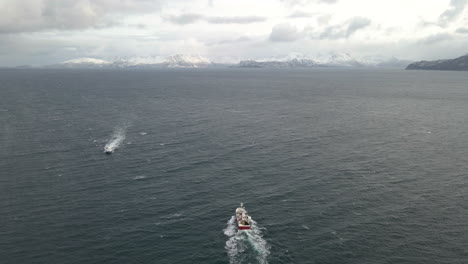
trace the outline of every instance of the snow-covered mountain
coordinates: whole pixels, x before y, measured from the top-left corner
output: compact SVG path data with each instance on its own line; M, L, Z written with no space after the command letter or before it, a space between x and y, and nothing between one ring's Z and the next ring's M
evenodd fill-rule
M282 61L265 61L245 60L238 63L237 67L244 68L308 68L321 66L312 60L308 59L300 59L294 58L294 59Z
M211 64L211 61L208 59L199 55L185 55L177 54L179 55L175 55L167 57L165 61L162 64L169 68L193 68L206 67Z
M333 53L318 54L315 56L309 56L298 53L292 53L286 56L280 57L275 57L267 59L241 61L237 66L243 68L301 68L324 67L344 67L348 68L365 67L372 67L399 68L404 69L409 62L406 60L400 60L393 57L376 56L354 57L347 53L339 53L331 52Z
M64 61L63 63L59 64L51 65L45 67L54 68L102 68L110 66L112 63L108 61L94 58L83 57L85 58L80 58Z
M47 67L62 68L199 68L208 67L212 64L210 60L199 55L183 55L179 54L177 55L173 55L165 58L156 56L152 57L140 57L122 58L111 62L99 59L91 58L81 58L64 61L63 63L49 66Z
M364 67L362 66L366 65L359 61L361 60L355 58L348 53L344 53L330 52L332 53L319 54L313 58L317 61L317 63L324 65L338 67Z
M298 53L291 53L285 56L278 56L256 60L243 60L236 64L217 63L199 55L187 55L179 54L166 57L155 56L147 57L133 57L116 59L112 62L100 59L92 58L81 58L65 61L61 64L51 65L46 67L53 68L104 68L135 69L158 68L196 68L229 67L252 68L304 68L327 67L371 67L404 68L410 62L390 57L376 56L358 57L354 57L347 53L334 53L318 54L315 56L310 56Z
M97 64L103 65L107 65L111 63L109 62L104 60L92 58L88 58L87 57L83 58L80 58L64 61L63 64L94 64L99 65Z
M127 68L143 66L152 67L156 67L162 63L166 60L162 57L156 56L150 56L148 57L139 57L121 58L116 60L112 63L112 67L121 68Z

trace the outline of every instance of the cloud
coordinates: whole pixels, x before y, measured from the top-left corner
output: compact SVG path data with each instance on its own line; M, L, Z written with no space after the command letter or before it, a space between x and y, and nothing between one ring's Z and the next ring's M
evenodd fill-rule
M323 15L319 13L306 12L302 11L296 11L287 16L287 18L298 19L311 18L315 18L317 22L320 26L323 26L328 25L332 17L330 14Z
M317 15L316 13L313 13L301 11L298 11L294 12L287 16L289 18L308 18L313 17Z
M344 23L336 25L326 27L322 32L314 32L314 29L310 27L306 27L304 30L300 31L293 25L286 23L282 24L278 24L272 28L269 38L270 41L275 42L292 42L302 38L308 35L313 39L333 39L348 38L354 34L358 31L367 27L371 25L371 21L367 18L361 17L355 17L350 19ZM330 18L331 17L327 17L326 24ZM323 20L321 24L325 23Z
M138 0L123 0L119 1L103 0L30 0L26 1L6 0L0 1L0 33L34 32L48 30L79 30L89 28L104 28L118 25L120 23L111 16L122 15L140 14L158 11L160 7L160 1Z
M298 5L302 6L307 5L313 3L333 4L337 3L340 0L279 0L283 3L290 6L294 6Z
M272 31L269 37L269 40L275 42L291 42L296 40L300 38L300 34L295 26L293 26L289 24L278 24L272 28Z
M30 0L26 1L10 0L2 0L0 3L0 33L34 32L48 30L76 30L94 27L106 27L115 25L117 23L112 17L113 15L122 14L128 15L132 14L153 12L159 10L160 6L160 1L141 0L122 0L118 1L104 0Z
M459 28L454 32L461 34L468 34L468 28Z
M170 16L166 18L169 21L175 24L183 25L187 24L191 24L199 21L205 18L203 15L191 13L185 13L187 14L183 14L176 16Z
M331 15L323 15L319 17L318 17L317 21L319 25L327 25L330 21L332 17Z
M418 43L429 45L442 42L453 39L453 35L446 33L439 33L437 34L431 35L419 40Z
M235 16L233 17L206 17L206 21L213 24L246 24L260 22L266 21L266 17L252 16Z
M444 27L448 25L451 22L457 19L463 12L465 7L468 2L468 0L451 0L450 3L449 8L446 10L439 16L438 25Z
M175 16L170 16L165 19L176 24L183 25L190 24L202 21L212 24L247 24L261 22L266 21L266 17L252 16L236 16L226 17L206 16L199 14L191 13L188 13Z
M330 26L324 29L324 31L320 34L319 38L324 39L334 39L347 38L354 34L356 32L367 27L371 24L371 22L368 18L360 17L355 17L351 19L348 22L341 25L338 25Z
M243 36L233 39L227 39L216 42L210 42L206 43L207 46L224 45L231 44L235 44L247 42L252 41L252 38L247 36Z
M351 19L346 31L346 36L348 37L353 34L357 31L366 27L370 25L371 23L372 22L368 19L363 17L354 17L356 18Z

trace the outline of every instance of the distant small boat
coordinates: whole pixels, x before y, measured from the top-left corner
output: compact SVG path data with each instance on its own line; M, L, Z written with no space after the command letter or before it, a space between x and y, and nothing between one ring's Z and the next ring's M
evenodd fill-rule
M105 147L104 150L105 153L108 154L112 154L115 150L115 148L109 147Z
M235 214L236 212L236 217L237 225L239 230L247 230L251 229L251 218L248 214L243 205L243 203L241 203L240 207L236 209Z

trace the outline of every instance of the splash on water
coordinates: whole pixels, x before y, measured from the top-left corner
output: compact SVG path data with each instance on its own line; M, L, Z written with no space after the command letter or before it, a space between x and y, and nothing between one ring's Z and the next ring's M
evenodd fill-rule
M251 225L251 230L238 230L236 224L234 215L227 223L224 233L229 239L226 242L225 248L229 257L231 264L250 263L257 263L266 264L268 263L267 259L270 253L270 247L264 238L260 228L258 227L256 222L252 220Z
M121 143L125 140L126 136L126 127L120 127L116 129L115 129L111 139L105 146L105 149L109 149L107 148L113 149L117 149Z
M144 175L140 175L136 176L132 179L137 180L141 180L146 178L146 176Z

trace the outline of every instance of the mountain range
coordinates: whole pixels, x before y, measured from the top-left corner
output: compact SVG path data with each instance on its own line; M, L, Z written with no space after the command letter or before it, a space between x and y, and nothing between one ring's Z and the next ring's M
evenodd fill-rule
M45 66L47 68L118 68L123 69L168 68L229 68L305 68L328 67L374 67L397 68L404 68L410 61L378 56L372 57L355 58L347 53L338 53L320 54L315 57L311 57L295 53L284 57L276 57L259 60L241 60L240 62L224 63L218 63L199 55L185 55L179 54L166 57L141 57L121 58L114 61L109 61L93 58L79 58L65 61L62 63Z

